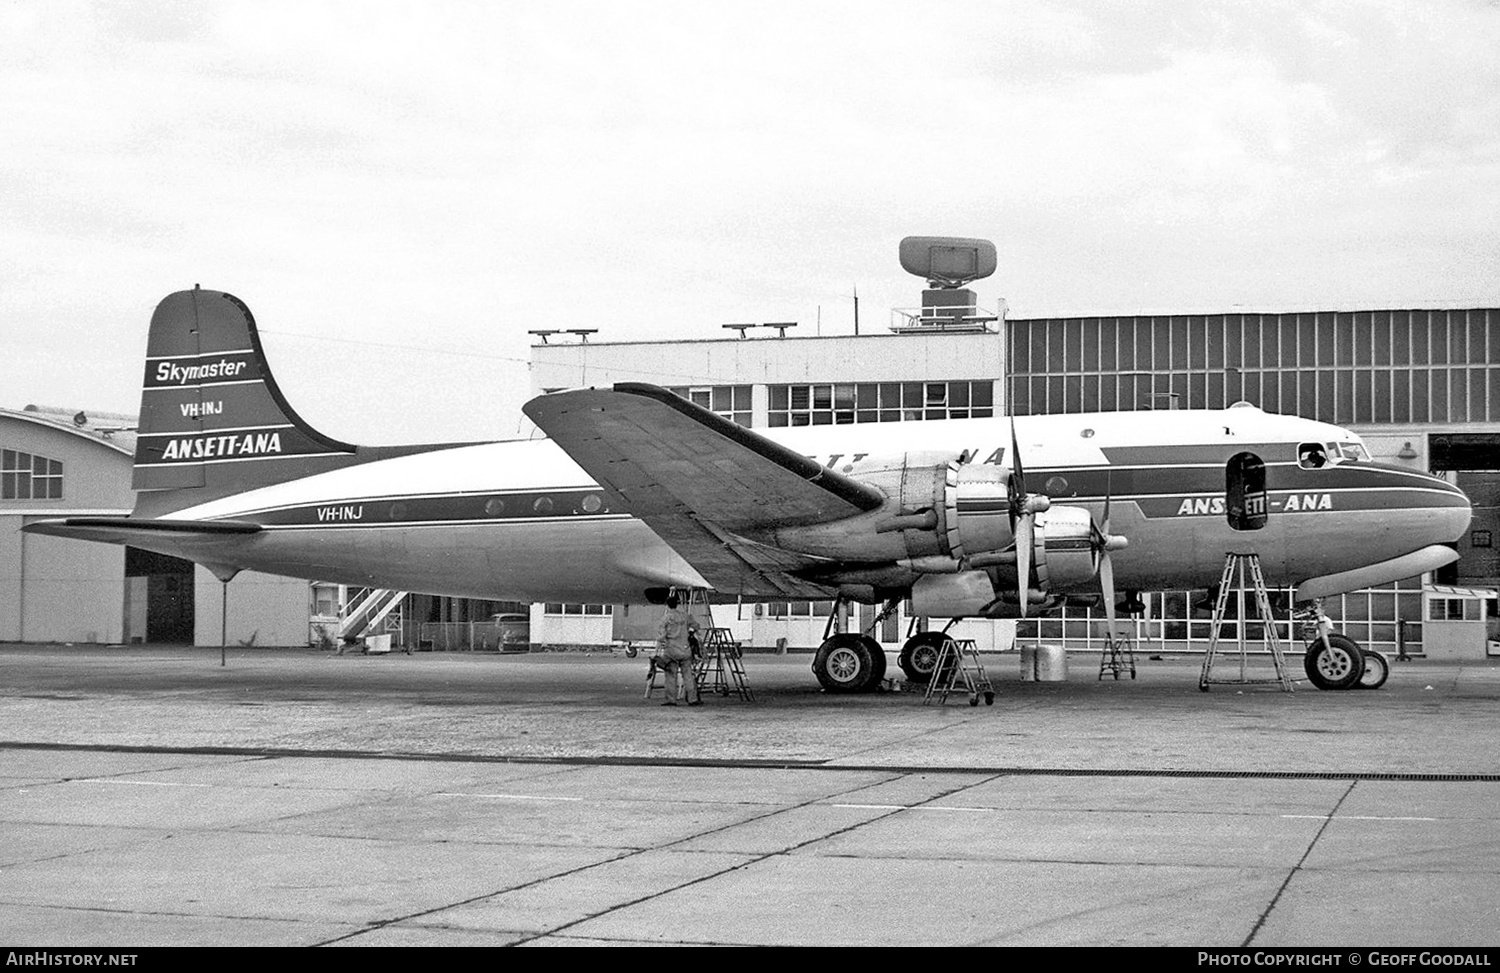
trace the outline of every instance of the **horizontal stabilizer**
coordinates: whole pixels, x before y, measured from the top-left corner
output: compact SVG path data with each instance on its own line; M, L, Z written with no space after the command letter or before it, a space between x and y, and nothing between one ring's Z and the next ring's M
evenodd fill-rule
M206 521L85 516L37 521L23 526L23 532L157 549L157 542L169 539L185 541L195 538L211 539L254 534L263 530L258 524L226 520Z

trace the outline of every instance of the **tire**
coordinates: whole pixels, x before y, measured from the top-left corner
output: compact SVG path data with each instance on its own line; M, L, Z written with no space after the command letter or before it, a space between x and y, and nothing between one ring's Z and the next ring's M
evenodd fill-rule
M1364 665L1363 675L1355 688L1364 689L1377 689L1384 685L1389 676L1390 666L1389 662L1383 654L1372 650L1363 649Z
M1326 648L1321 637L1310 644L1304 660L1305 671L1312 684L1321 690L1346 690L1358 685L1364 673L1364 653L1355 641L1340 633L1329 633Z
M638 650L636 646L627 643L624 650L624 653L627 658L635 658L638 654Z
M862 641L871 654L872 664L872 674L867 687L869 691L874 691L884 679L888 666L888 662L884 648L879 643L869 636L862 636Z
M914 636L905 643L897 662L910 683L925 684L930 683L945 636L937 632L923 632Z
M815 656L812 668L824 690L830 693L851 694L868 691L878 684L876 656L884 653L871 653L869 640L857 635L845 633L832 636L821 645Z

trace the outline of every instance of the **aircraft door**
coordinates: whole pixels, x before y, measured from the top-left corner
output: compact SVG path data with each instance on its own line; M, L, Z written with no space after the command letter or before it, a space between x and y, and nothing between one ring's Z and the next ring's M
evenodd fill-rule
M1227 520L1232 529L1239 531L1259 530L1266 525L1268 510L1265 464L1257 455L1247 452L1242 452L1232 456L1226 467L1226 483L1225 506Z

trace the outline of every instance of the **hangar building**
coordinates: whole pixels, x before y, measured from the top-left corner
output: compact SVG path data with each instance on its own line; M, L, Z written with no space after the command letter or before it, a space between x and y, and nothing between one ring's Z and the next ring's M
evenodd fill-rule
M245 571L232 582L227 632L221 631L221 591L212 574L190 562L137 549L20 532L30 521L63 516L124 516L135 506L131 487L135 417L29 406L20 411L0 410L0 641L107 643L136 642L217 645L225 633L232 644L306 645L308 630L308 585L304 582Z

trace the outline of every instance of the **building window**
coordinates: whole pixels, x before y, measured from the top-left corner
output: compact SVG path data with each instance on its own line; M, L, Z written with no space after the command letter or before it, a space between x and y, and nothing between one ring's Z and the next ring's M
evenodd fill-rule
M713 386L684 386L670 387L669 391L740 425L747 427L752 426L752 394L750 385L717 385Z
M0 450L0 499L11 500L29 500L62 499L62 487L63 468L62 462L14 450Z
M1457 309L1013 320L1007 322L1010 412L1015 415L1165 408L1222 408L1244 399L1267 410L1341 424L1407 422L1475 422L1500 420L1500 309Z
M612 615L612 606L601 604L545 603L544 608L544 614L550 616L603 616Z
M831 614L833 609L833 601L800 601L796 602L767 602L764 607L766 616L775 619L800 618L825 618Z
M963 418L985 418L993 416L993 382L987 380L886 383L841 383L769 386L768 424L777 427Z

